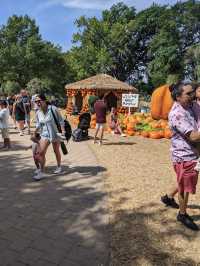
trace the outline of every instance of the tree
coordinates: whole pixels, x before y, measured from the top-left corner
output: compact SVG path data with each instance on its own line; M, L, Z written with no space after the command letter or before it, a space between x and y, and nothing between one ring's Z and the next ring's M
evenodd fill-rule
M189 47L187 51L186 50L185 59L185 68L186 76L188 79L200 82L200 45L196 45Z
M35 78L31 80L27 83L27 89L30 93L30 94L34 95L35 94L46 93L48 91L47 86L44 81L37 78Z
M14 95L18 93L19 93L21 87L20 86L18 82L12 81L6 81L6 82L2 84L2 89L3 93L4 93L8 95Z
M15 81L19 83L23 88L31 80L36 77L42 80L48 80L51 91L64 94L64 84L68 82L67 67L60 47L55 46L49 42L43 41L39 32L39 28L36 26L35 21L26 16L18 16L14 15L8 19L8 23L0 28L0 84L8 80Z

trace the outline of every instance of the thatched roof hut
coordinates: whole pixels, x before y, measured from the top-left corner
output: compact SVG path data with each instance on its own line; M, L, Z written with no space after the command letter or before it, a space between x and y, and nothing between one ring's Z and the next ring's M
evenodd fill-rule
M138 92L137 89L132 86L131 86L124 82L118 80L109 75L105 74L99 74L89 78L66 85L65 87L66 91L69 90L106 90L125 91L129 91L133 93L137 93Z
M99 74L83 80L68 84L65 86L65 90L68 97L68 102L67 109L70 114L72 108L72 104L78 108L78 111L84 111L88 110L88 102L89 98L91 99L94 95L98 96L103 93L107 104L108 108L111 109L111 107L121 107L121 101L122 93L138 93L138 90L132 86L131 86L124 82L120 81L113 77L106 74Z

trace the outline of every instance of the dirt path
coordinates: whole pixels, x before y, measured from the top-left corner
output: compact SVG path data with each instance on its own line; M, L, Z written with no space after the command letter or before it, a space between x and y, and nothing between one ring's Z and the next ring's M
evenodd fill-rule
M102 166L108 169L106 181L106 190L109 195L109 208L110 212L112 259L111 265L116 266L135 266L140 265L145 266L150 265L154 266L169 265L200 265L200 233L192 232L176 222L176 210L167 208L162 205L160 201L160 196L166 193L175 182L175 175L171 166L169 155L169 150L170 142L167 140L154 140L137 137L122 138L117 136L106 135L105 145L101 147L90 142L89 146L93 150ZM193 216L194 220L200 225L200 194L198 184L197 195L191 197L189 209L189 213Z

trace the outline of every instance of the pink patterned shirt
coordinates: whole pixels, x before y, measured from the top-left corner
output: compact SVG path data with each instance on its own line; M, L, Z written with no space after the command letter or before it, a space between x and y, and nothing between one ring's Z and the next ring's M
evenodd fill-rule
M171 131L172 129L171 148L171 152L172 160L173 162L190 161L197 160L198 156L198 152L196 148L194 143L190 142L188 138L187 139L187 134L191 132L192 131L197 131L198 129L197 123L195 119L194 113L191 107L186 108L188 109L182 107L178 102L175 102L169 114L169 124Z

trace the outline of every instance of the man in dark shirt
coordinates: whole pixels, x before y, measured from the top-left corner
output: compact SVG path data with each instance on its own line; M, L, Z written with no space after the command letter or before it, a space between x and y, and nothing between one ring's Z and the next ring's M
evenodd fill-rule
M96 114L96 130L94 138L94 143L96 143L96 139L99 131L101 128L100 140L99 145L103 144L102 143L103 136L106 123L106 113L107 107L104 101L104 96L103 94L99 96L99 101L98 99L94 105L94 110Z

